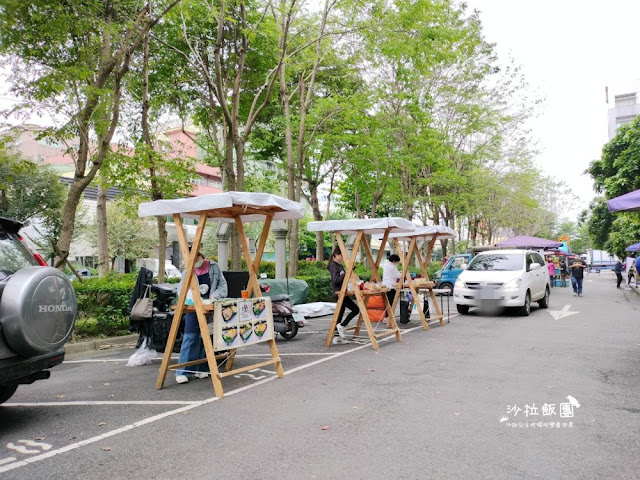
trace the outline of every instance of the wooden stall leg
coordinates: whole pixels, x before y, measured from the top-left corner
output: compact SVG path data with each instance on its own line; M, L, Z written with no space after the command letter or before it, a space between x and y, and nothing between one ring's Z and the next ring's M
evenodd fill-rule
M362 325L363 319L362 313L359 313L357 321L356 326L354 330L354 336L358 336ZM364 301L366 307L368 305L369 297L370 296L367 296Z
M224 370L228 371L232 370L235 357L237 352L237 348L233 348L229 353L226 363L226 369Z
M441 326L445 326L443 314L437 301L435 294L431 288L430 287L429 291L436 314L439 318L439 325Z
M413 302L416 304L420 319L424 330L428 332L429 328L428 323L423 311L423 306L420 301L420 298L418 294L420 290L416 290L416 289L412 282L409 287L414 299Z
M386 309L389 314L387 325L387 327L393 330L397 341L402 341L401 332L396 320L395 315L391 310L391 306L388 301L388 298L385 293L383 300ZM394 299L394 305L399 293L399 288L396 292L396 295Z
M354 292L356 298L356 302L360 309L360 314L367 330L370 341L374 350L379 350L379 346L374 330L372 326L366 309L366 305L359 290L356 289Z
M279 354L277 348L275 338L268 341L272 359L277 362L273 365L275 365L276 373L279 378L284 378L284 372Z
M184 309L185 302L190 283L193 278L193 265L197 256L197 248L190 252L186 235L179 214L174 214L174 221L181 251L183 258L186 259L186 267L183 287L178 298L163 357L158 374L156 385L156 389L162 389L164 384L169 366L171 356ZM199 242L203 235L206 222L206 215L202 215L196 233L195 240L199 246Z
M343 296L339 296L336 306L328 332L325 344L326 347L330 347L338 321L338 318L343 301Z

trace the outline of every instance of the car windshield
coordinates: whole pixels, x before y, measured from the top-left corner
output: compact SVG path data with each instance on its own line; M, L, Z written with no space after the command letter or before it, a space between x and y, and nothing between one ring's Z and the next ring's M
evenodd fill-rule
M523 266L523 254L482 254L475 257L468 266L467 270L476 271L515 271L522 270Z
M11 233L0 231L0 280L2 280L18 271L22 268L39 264L29 250L22 244L17 236Z

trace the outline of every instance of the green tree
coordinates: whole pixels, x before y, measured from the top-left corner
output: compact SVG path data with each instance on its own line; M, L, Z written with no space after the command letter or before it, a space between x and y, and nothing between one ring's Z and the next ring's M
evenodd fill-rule
M0 12L0 52L11 69L12 92L24 100L22 107L30 110L50 108L61 121L47 133L61 143L78 138L77 146L70 145L68 151L74 158L75 170L64 209L58 246L63 253L69 250L74 228L76 210L85 188L92 182L111 150L111 141L119 122L123 79L129 71L132 56L141 44L146 34L179 0L159 0L153 3L140 0L81 2L4 0Z
M608 199L625 194L640 188L640 115L630 123L620 127L617 133L603 148L601 158L592 162L587 171L593 178L596 192L604 195Z
M608 211L606 200L631 192L640 188L640 117L636 117L631 123L620 127L617 133L603 148L601 158L592 162L587 171L593 179L596 192L604 196L591 202L589 209L589 217L587 223L587 229L594 248L606 250L616 255L623 256L625 247L638 241L640 231L636 213L619 213L613 214Z
M154 234L153 223L147 219L140 219L137 215L137 207L138 199L124 200L123 198L107 203L108 239L108 255L113 261L117 257L122 257L131 261L141 258L151 257L156 244L156 235ZM87 236L95 247L97 245L97 228L92 224L87 230Z
M27 225L37 220L42 230L40 233L46 236L59 233L60 221L65 198L65 189L54 172L46 166L41 166L31 161L25 159L2 148L0 152L0 216L15 219Z

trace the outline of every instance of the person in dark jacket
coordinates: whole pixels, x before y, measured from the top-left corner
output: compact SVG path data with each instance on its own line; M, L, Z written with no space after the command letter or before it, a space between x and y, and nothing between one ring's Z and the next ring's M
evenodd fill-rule
M570 266L571 279L572 285L574 292L574 296L582 297L582 290L584 274L584 270L586 269L586 265L582 263L581 259L577 258Z
M351 320L360 314L359 308L355 302L349 297L345 295L338 317L338 321L336 328L339 340L334 340L334 343L341 343L345 338L345 328ZM335 247L332 256L328 263L328 269L331 275L331 282L334 293L334 298L338 298L338 294L342 287L345 276L345 270L342 265L343 257L339 247ZM347 307L350 311L349 315L342 321L342 318Z
M615 273L617 278L617 288L620 288L623 278L622 276L623 266L620 260L618 260L615 265L614 270Z

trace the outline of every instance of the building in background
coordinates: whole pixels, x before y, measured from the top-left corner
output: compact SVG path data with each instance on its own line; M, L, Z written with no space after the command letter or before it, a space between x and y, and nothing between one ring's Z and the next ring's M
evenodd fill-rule
M70 185L75 171L74 157L67 152L76 148L79 142L72 140L64 144L57 143L48 138L39 138L45 129L36 125L23 125L12 129L4 134L11 138L7 145L13 151L37 163L49 165L58 175L63 184ZM194 129L172 128L158 134L158 149L169 158L194 158L196 162L204 157L195 141L197 133ZM196 176L193 181L191 195L196 196L223 192L221 170L202 163L196 163ZM91 242L79 237L73 241L70 250L70 260L80 265L94 267L97 261L97 253ZM79 214L84 222L88 224L95 223L97 201L97 189L91 185L85 189ZM166 228L168 236L167 241L167 259L172 259L176 267L181 268L180 252L173 218L168 216ZM196 227L194 221L185 218L185 226L188 236L193 237ZM123 194L117 189L110 187L107 191L107 201L113 200ZM37 230L26 227L24 233L37 237ZM114 150L118 148L118 144L113 144ZM123 261L118 263L124 265Z
M636 116L640 115L640 79L627 82L625 84L615 85L611 87L607 87L607 102L610 107L608 111L608 137L610 141L615 136L617 131L620 126L630 123Z

